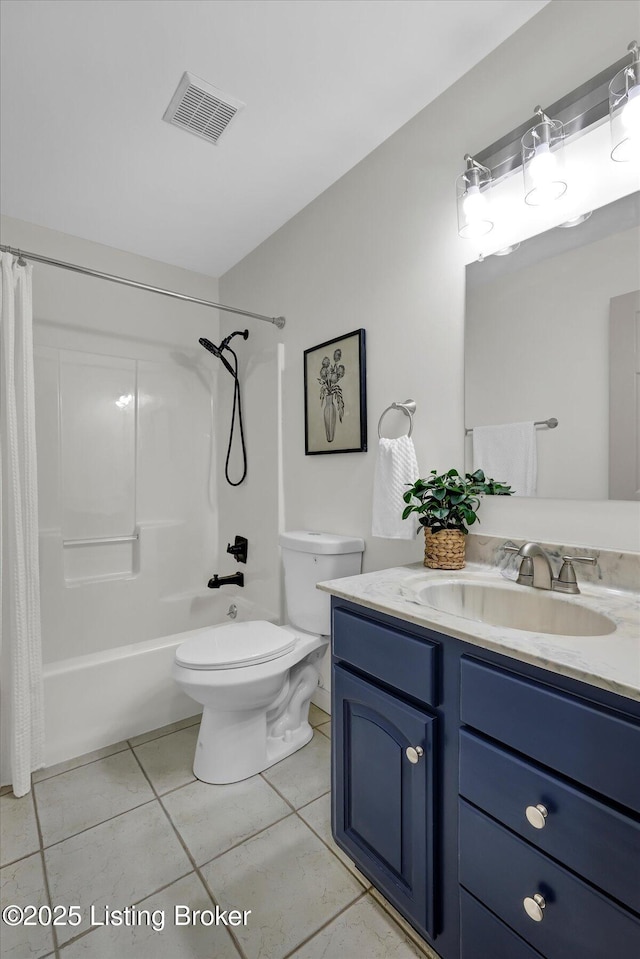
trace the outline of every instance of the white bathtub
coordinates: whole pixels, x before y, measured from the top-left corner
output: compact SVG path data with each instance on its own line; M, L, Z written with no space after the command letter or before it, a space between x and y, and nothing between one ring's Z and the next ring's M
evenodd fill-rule
M178 689L171 677L171 666L176 648L192 635L194 631L185 631L156 639L119 647L102 652L70 658L44 666L45 728L45 765L49 766L196 714L198 705ZM238 621L272 617L232 596L225 603L236 602L239 610ZM231 621L224 617L222 623Z

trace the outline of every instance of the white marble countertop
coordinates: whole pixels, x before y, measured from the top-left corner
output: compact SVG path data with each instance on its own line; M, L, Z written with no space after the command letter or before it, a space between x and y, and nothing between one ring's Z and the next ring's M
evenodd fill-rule
M564 601L583 605L607 616L615 622L616 630L608 635L594 636L552 635L496 626L444 612L417 602L414 597L416 585L447 579L475 580L529 592L532 587L520 586L503 577L496 568L469 562L460 572L430 570L417 563L319 583L319 589L366 607L462 640L471 644L588 683L640 702L640 597L636 593L582 585L579 596L561 596Z

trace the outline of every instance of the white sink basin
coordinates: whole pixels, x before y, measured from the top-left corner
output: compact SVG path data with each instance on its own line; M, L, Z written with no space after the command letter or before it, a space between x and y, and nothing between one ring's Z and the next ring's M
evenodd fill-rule
M555 594L535 588L471 582L462 580L450 581L433 581L412 590L413 597L417 602L443 612L490 625L547 634L579 636L593 636L608 635L616 630L616 623L608 617L578 602L567 600Z

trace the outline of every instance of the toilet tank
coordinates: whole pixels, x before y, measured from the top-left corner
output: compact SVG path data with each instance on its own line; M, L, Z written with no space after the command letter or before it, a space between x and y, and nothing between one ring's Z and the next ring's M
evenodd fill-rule
M279 540L282 551L287 622L293 626L306 632L329 635L331 630L330 595L314 588L318 582L359 574L364 543L361 538L311 531L292 531L280 535Z

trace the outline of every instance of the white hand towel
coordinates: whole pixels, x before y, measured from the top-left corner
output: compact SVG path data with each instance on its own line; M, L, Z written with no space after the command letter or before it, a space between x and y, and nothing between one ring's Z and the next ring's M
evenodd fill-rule
M406 435L394 439L380 438L379 443L374 478L372 532L373 536L395 539L414 539L416 525L414 519L402 520L402 512L406 505L402 498L409 485L413 484L419 476L416 454L412 439Z
M537 481L537 459L536 432L533 421L491 426L478 426L473 428L473 446L474 468L483 470L487 477L511 485L515 496L535 496Z

